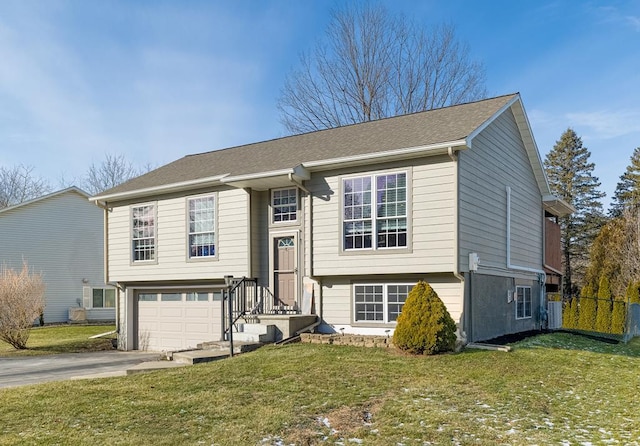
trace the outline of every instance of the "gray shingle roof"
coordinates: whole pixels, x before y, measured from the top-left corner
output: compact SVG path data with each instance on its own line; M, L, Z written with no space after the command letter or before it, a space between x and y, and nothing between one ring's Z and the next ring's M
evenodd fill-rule
M228 174L232 176L254 174L292 168L306 162L360 155L391 150L431 145L464 139L490 118L518 94L511 94L475 102L330 129L186 156L100 194L105 196Z

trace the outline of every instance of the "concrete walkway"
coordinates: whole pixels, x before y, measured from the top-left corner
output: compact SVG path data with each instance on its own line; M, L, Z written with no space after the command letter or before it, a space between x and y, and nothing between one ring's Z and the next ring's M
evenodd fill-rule
M153 361L159 359L159 353L139 352L106 351L100 352L66 354L28 357L0 358L0 388L13 387L52 381L57 381L73 379L92 378L115 376L125 376L127 370L145 361Z

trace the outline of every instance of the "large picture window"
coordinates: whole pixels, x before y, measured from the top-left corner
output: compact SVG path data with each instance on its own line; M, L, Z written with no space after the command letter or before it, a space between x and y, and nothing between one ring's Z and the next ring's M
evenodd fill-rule
M407 176L406 172L366 176L343 179L343 247L346 250L398 248L407 246Z
M272 201L273 223L292 222L297 220L297 188L289 188L287 189L272 190Z
M132 241L133 261L146 261L155 260L156 244L155 205L145 205L132 208Z
M215 200L214 196L194 198L188 200L188 249L190 258L203 258L215 256L216 252L215 245Z
M532 318L532 308L531 287L525 286L516 286L516 319Z
M396 321L399 314L413 285L411 284L356 284L354 287L354 318L355 322L392 323Z

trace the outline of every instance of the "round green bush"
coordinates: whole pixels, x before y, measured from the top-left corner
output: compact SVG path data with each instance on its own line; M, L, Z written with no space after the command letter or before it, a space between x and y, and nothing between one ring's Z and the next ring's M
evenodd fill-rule
M399 316L393 337L393 342L396 347L409 353L430 355L454 350L456 341L456 325L442 301L427 282L419 281L410 292Z

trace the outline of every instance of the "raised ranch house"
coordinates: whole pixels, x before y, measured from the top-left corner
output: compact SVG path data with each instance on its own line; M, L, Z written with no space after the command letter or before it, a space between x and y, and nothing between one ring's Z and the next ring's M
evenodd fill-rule
M118 286L119 346L123 349L178 350L227 337L231 325L235 340L249 333L263 333L260 338L283 339L303 329L340 333L391 334L409 290L420 278L432 284L458 325L460 339L474 341L541 327L544 321L545 290L556 287L561 274L559 234L555 219L572 211L569 205L552 196L519 94L513 94L471 103L188 156L91 198L105 209L107 224L107 279Z
M104 225L103 212L88 200L88 194L74 186L23 203L0 210L0 265L19 270L25 261L33 272L41 273L46 286L44 319L45 323L67 322L71 318L76 320L111 321L115 320L115 288L104 283Z

